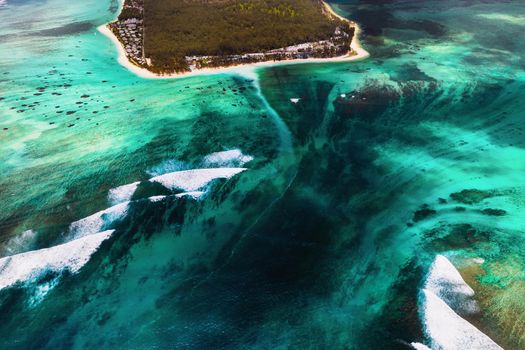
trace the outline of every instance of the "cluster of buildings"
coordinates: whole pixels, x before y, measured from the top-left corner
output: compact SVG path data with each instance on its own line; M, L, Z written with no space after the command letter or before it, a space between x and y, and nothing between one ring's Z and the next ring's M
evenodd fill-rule
M341 28L337 27L332 37L328 40L304 43L271 50L265 52L218 56L186 56L185 59L190 69L193 70L208 66L221 66L268 61L315 58L323 58L341 56L349 53L351 49L350 47L352 35Z
M347 54L351 51L350 45L352 40L353 30L352 26L336 28L333 34L329 39L289 46L263 52L228 55L186 56L185 61L190 71L206 67L216 67L270 61L275 61L314 58L324 58L340 56ZM143 27L144 11L144 0L125 0L121 13L118 20L108 25L110 29L117 37L122 44L129 60L135 64L142 67L151 66L151 60L145 57L144 46L144 31Z
M121 14L118 20L109 24L109 27L118 38L123 45L128 59L138 65L142 66L147 63L144 52L143 15L144 8L142 0L133 0L131 1L125 1Z

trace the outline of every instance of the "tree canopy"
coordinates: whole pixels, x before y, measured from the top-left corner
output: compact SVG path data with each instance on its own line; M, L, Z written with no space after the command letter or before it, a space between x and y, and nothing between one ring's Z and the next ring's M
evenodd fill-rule
M184 56L216 56L260 52L306 42L316 41L330 38L337 27L345 25L341 20L329 17L325 12L323 3L319 0L174 0L145 0L144 5L144 42L145 56L152 59L153 65L151 69L159 72L188 69Z

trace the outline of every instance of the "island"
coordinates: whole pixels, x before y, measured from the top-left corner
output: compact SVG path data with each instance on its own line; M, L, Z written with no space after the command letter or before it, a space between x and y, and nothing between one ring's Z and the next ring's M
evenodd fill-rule
M345 59L361 55L359 45L355 45L358 27L352 22L336 14L329 5L321 0L163 0L124 0L118 18L100 29L105 34L111 37L120 46L121 62L133 70L146 71L158 76L169 76L212 69L267 62L320 59Z

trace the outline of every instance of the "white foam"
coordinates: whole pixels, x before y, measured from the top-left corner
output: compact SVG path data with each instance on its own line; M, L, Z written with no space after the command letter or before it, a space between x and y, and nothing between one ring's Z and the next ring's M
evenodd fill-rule
M206 192L200 191L194 191L192 192L187 192L176 194L175 197L179 198L186 197L190 197L194 199L198 199L202 197L205 193Z
M449 260L444 255L437 255L430 269L424 288L430 291L447 303L452 309L461 314L476 313L478 310L476 303L472 298L475 294L473 289L464 281L459 272Z
M45 297L59 282L59 278L55 278L50 281L45 282L37 286L33 294L28 301L29 307L33 307L39 304Z
M411 344L411 345L414 349L419 350L432 350L429 347L423 344L414 342L412 343Z
M481 258L473 258L472 261L473 262L477 264L483 264L485 261L485 259Z
M210 154L204 157L204 162L206 165L210 165L224 167L226 166L231 167L240 167L254 159L253 157L248 155L244 155L239 149L227 150L229 151L215 152Z
M6 255L11 255L16 254L25 250L29 250L31 245L33 244L36 239L37 233L32 230L26 230L20 234L10 239L5 246L2 252Z
M151 168L146 171L149 175L153 176L157 176L172 172L178 171L185 170L189 169L190 167L186 162L180 161L176 159L171 159L163 162Z
M200 191L193 191L191 192L186 192L180 193L173 195L160 195L148 197L148 200L153 203L155 202L159 202L163 200L168 197L173 197L177 198L190 197L196 200L201 198L206 192Z
M69 231L71 236L70 239L75 239L105 230L113 222L122 218L126 215L129 206L129 202L124 202L111 207L102 211L100 211L87 217L74 222L70 224Z
M137 188L141 181L137 181L129 184L120 186L109 190L108 197L109 202L113 205L129 201L132 197Z
M154 177L148 181L157 182L172 190L178 189L190 192L197 191L202 188L215 179L222 178L228 179L237 174L246 170L246 168L208 168L204 169L198 169L179 171L174 172Z
M0 289L6 288L18 282L27 282L32 281L42 276L48 272L54 272L59 273L68 269L72 273L78 272L83 265L88 261L91 256L98 248L102 242L111 236L114 230L109 230L94 234L56 246L28 252L6 257L0 259ZM46 292L46 288L41 292Z
M148 197L148 200L151 202L157 202L161 201L167 197L166 195L156 195L158 196L154 196Z
M486 335L457 314L441 299L428 289L423 289L424 300L423 321L426 333L430 340L432 349L449 350L463 350L467 349L486 350L496 350L503 349L499 346Z

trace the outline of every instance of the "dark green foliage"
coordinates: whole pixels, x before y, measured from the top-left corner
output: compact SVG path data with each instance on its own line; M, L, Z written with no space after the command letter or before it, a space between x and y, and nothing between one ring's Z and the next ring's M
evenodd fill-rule
M118 20L121 21L132 18L141 18L142 16L141 10L137 8L133 8L127 7L129 8L123 8L120 14L119 15Z
M145 44L145 56L152 59L153 67L148 68L158 72L188 70L184 57L195 55L210 55L217 56L268 51L268 50L306 42L328 39L332 36L337 26L348 27L342 20L329 18L326 14L322 2L318 0L213 0L209 1L193 0L166 0L158 1L149 0L144 3ZM221 62L214 62L209 65L220 65Z

